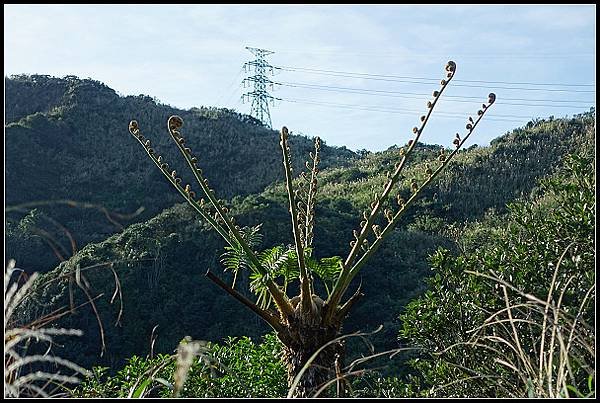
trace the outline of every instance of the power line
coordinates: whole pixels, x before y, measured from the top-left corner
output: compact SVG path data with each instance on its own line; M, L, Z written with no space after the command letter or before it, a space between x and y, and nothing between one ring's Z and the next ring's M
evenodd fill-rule
M361 76L368 76L392 78L425 80L440 81L436 78L431 78L407 76L389 75L365 73L349 72L309 68L285 66L274 66L274 68L292 71L306 71L323 72L343 74L349 74ZM467 80L453 79L453 81L458 82L484 83L497 84L531 85L542 86L595 86L595 84L575 84L553 83L544 83L522 82L493 81L477 80Z
M418 110L412 109L408 109L391 107L378 105L371 105L370 107L401 111L415 113L419 113L424 112ZM295 99L296 101L303 102L316 102L324 104L336 105L343 106L362 106L364 105L346 104L323 101L315 101L304 99ZM517 115L511 114L510 115L493 113L493 116L502 117L524 118L526 119L532 116ZM454 112L448 112L438 111L437 114L445 114L465 116L470 113Z
M400 91L394 91L376 90L347 87L338 87L321 85L317 84L285 82L279 83L275 82L274 84L287 86L304 88L305 87L326 87L360 91L364 91L384 93L395 94L412 95L416 95L420 97L426 97L430 95L428 94ZM541 99L519 98L510 98L502 97L503 100L533 101L538 102L549 102L572 103L584 103L588 101L580 100L561 100ZM476 96L454 95L445 95L445 97L450 98L478 99L482 98Z
M409 110L405 109L389 108L377 106L370 106L347 104L343 104L322 102L318 102L309 100L278 98L275 99L286 102L322 106L346 109L380 112L414 116L422 111ZM469 114L462 114L446 112L438 112L435 114L442 118L446 118L466 120ZM503 116L514 116L521 119L492 118L494 117L485 118L487 120L509 122L520 122L524 119L530 119L535 118L532 116L502 115ZM492 115L495 116L502 116L500 115Z
M274 84L283 86L326 91L351 93L365 95L393 97L415 99L421 99L428 96L428 94L410 92L364 89L348 87L343 87L304 83L282 82L274 82ZM589 107L584 101L576 101L568 100L564 101L556 100L547 100L516 98L503 98L497 100L497 104L520 106L547 107L571 108L576 107ZM466 99L481 99L481 97L469 96L456 96L446 95L443 97L448 97L450 102L470 103L474 102ZM577 102L583 105L554 105L527 103L504 102L506 100L545 102L560 102L573 103Z
M428 84L439 81L439 79L419 77L403 76L386 75L363 73L344 72L340 71L313 69L282 66L274 66L275 69L281 69L286 71L299 72L348 78L359 78L369 80L422 84ZM540 83L532 83L522 82L516 83L501 81L467 80L453 80L457 82L497 84L522 85L551 86L549 85L572 87L582 87L580 86L591 87L596 84L562 84ZM510 87L496 86L493 88L513 90L536 91L559 92L588 93L595 93L595 90L558 89L554 88L540 88ZM453 86L461 87L484 88L489 88L489 86L466 84L456 84Z
M235 92L234 85L238 80L241 74L244 70L242 66L228 87L229 88L225 91L221 92L221 93L216 103L218 105L219 103L226 93L230 94L225 102L225 104L227 104Z

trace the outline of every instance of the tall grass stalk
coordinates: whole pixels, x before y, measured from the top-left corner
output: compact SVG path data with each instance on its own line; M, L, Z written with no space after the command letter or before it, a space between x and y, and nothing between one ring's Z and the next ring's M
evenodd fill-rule
M538 297L519 289L501 278L494 271L490 274L472 271L465 271L469 274L483 277L496 283L501 290L505 307L491 314L483 324L471 330L472 336L468 342L460 344L483 349L493 358L488 369L489 373L486 377L500 378L507 377L492 364L499 364L509 371L512 380L517 380L510 394L516 397L535 397L548 398L571 397L586 397L596 393L590 383L587 391L581 391L579 386L595 378L595 357L594 328L583 320L582 315L584 309L595 300L595 284L588 288L578 304L579 308L576 313L566 311L563 306L564 298L572 285L573 275L565 279L559 288L557 279L559 276L561 265L571 245L567 246L557 262L547 295L543 297Z
M63 395L67 384L79 383L78 375L88 375L87 370L70 361L51 354L52 347L55 343L54 336L81 336L82 332L76 329L48 328L34 326L15 326L13 316L14 311L24 299L37 277L37 272L30 276L25 283L20 286L18 281L11 281L14 272L19 271L15 266L15 260L10 260L5 270L4 283L4 326L5 330L4 341L4 397L57 397ZM28 350L35 342L40 343L47 343L46 353L26 355ZM49 372L49 368L53 368L54 372Z

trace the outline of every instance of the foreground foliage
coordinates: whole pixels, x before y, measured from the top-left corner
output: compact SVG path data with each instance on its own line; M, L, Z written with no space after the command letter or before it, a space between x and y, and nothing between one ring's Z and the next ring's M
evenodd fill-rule
M429 290L421 297L409 304L401 317L403 328L400 333L405 342L420 346L426 353L411 362L420 377L412 379L419 384L420 396L449 397L579 397L594 395L595 367L595 259L594 238L595 216L595 175L593 156L570 156L560 173L542 182L539 191L529 200L511 204L507 215L490 217L472 226L461 238L462 256L455 256L444 249L439 251L431 258L434 274L428 279Z
M199 274L219 264L221 252L225 244L208 226L199 222L190 206L178 204L145 222L131 225L122 232L103 241L83 247L75 256L42 277L42 285L31 287L35 302L27 303L15 314L25 323L68 304L72 287L75 304L86 302L86 295L73 285L77 267L101 266L86 272L104 326L106 351L101 357L100 330L89 305L60 320L61 327L81 329L86 337L72 339L68 349L59 353L86 367L97 365L120 368L126 357L146 355L149 351L149 339L154 326L159 325L155 351L170 352L184 334L203 340L219 341L228 335L257 337L268 332L268 327L246 310L240 310L237 302L222 293ZM373 341L379 351L398 347L396 336L401 326L396 316L410 300L422 294L426 289L423 279L430 273L426 258L440 246L456 251L443 228L464 219L471 221L482 220L486 210L505 212L505 204L521 194L529 194L539 178L555 171L566 150L583 150L582 145L594 146L594 113L587 113L568 119L542 120L498 138L488 147L472 147L459 153L445 175L441 176L405 216L406 227L396 229L367 265L363 279L363 292L370 297L358 302L345 325L347 332L384 325L383 331L375 335ZM373 189L382 187L386 180L386 167L400 161L399 147L392 147L386 151L370 154L348 167L324 169L320 174L319 203L316 207L314 246L318 258L333 256L349 244L358 214L369 205ZM264 235L261 247L293 242L286 207L285 187L279 183L259 194L235 198L227 205L240 224L249 226L261 221ZM414 153L415 164L406 168L406 177L400 185L402 192L410 192L410 178L425 170L425 165L436 158L439 148L418 143ZM115 290L115 278L109 267L111 263L121 282L123 315L119 322L120 301L110 302ZM400 375L406 370L397 361L386 363L387 373ZM238 275L236 289L246 288L250 281L247 271ZM30 245L7 236L7 244L20 245L24 254ZM190 319L174 323L169 319L175 316ZM223 278L231 284L233 275L226 271ZM349 356L359 350L349 345ZM29 220L24 220L23 231L30 227ZM357 287L361 279L359 275L354 281Z
M55 311L50 315L42 317L25 325L16 325L13 314L28 294L37 276L37 272L23 281L23 270L15 267L16 262L11 259L5 269L4 279L4 397L16 398L51 397L65 397L63 386L79 383L80 376L89 374L87 370L55 353L53 347L63 336L82 336L82 331L75 329L68 329L53 327L49 325L65 312Z
M224 344L206 343L198 354L194 357L178 397L283 397L287 391L285 369L280 360L281 344L273 334L268 334L263 338L262 343L256 344L248 337L228 338ZM73 397L173 397L177 366L177 361L174 355L161 354L153 358L131 357L126 365L114 375L109 375L106 367L95 367L92 375L85 379L79 387L73 391Z

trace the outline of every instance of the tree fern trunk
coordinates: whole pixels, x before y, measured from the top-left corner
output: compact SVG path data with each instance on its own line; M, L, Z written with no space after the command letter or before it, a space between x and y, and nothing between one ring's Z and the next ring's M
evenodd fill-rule
M339 336L339 327L325 327L320 324L302 323L291 323L289 329L290 340L283 347L283 360L287 367L288 387L291 387L296 377L316 351L329 342ZM335 363L337 358L338 363L343 363L345 352L345 346L343 341L337 341L326 346L304 371L298 383L293 392L293 397L311 397L327 382L336 378ZM318 395L322 397L328 395L327 391L332 389L328 388ZM335 389L335 383L331 386Z

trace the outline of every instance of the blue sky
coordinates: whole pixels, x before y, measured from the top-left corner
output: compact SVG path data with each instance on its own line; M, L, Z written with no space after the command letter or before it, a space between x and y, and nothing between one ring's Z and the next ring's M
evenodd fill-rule
M407 142L434 89L438 90L446 62L451 59L458 65L455 81L451 83L421 138L422 142L451 145L455 131L463 132L467 117L476 112L491 90L497 94L497 103L469 141L482 145L535 117L562 116L583 112L595 105L596 5L475 6L328 5L4 5L4 75L31 73L59 76L72 75L99 80L124 95L148 94L173 107L218 106L249 113L251 104L241 102L244 62L254 59L245 46L263 48L276 52L267 58L273 66L316 69L321 71L276 69L272 80L286 85L276 85L270 94L281 99L270 110L274 129L285 125L293 132L322 137L328 144L357 149L381 150ZM363 74L407 77L411 79L386 78L377 80Z

